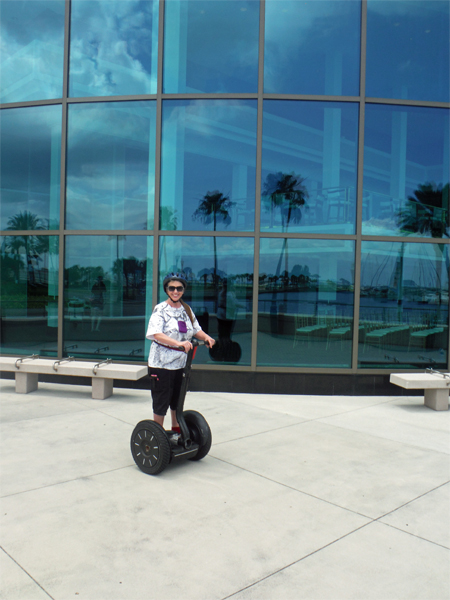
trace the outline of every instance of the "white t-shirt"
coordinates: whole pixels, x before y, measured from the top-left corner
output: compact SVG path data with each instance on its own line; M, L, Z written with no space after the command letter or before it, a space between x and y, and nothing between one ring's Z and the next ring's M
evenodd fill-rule
M159 345L156 341L154 335L158 333L163 333L174 340L178 342L189 340L202 329L194 316L194 324L192 324L187 313L183 307L177 308L172 307L165 301L155 306L149 322L146 337L154 342L151 344L148 362L149 367L162 368L172 370L184 368L187 360L187 353ZM182 322L181 329L186 329L186 332L180 332L180 327L179 322Z

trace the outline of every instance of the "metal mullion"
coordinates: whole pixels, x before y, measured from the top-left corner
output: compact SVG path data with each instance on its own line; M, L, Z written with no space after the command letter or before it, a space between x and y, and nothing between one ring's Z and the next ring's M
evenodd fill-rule
M113 102L129 102L133 101L154 100L157 98L157 94L139 94L141 95L111 96L98 96L84 97L68 98L67 102L71 104L86 103Z
M6 103L0 103L0 109L19 108L38 106L54 105L61 104L62 98L52 99L29 101L18 102Z
M387 105L395 105L410 106L419 107L442 108L450 108L450 103L444 102L427 101L415 100L399 99L377 98L372 98L366 97L366 103L380 104Z
M259 275L260 253L260 244L261 186L262 164L262 145L263 111L264 75L264 51L265 29L265 0L261 0L260 3L258 73L257 117L256 155L255 208L254 231L254 252L252 306L251 349L251 359L250 366L252 371L256 371L257 359L257 350L259 299Z
M360 302L361 268L361 246L363 203L364 148L365 118L365 102L366 68L367 26L367 1L363 0L361 4L361 24L360 47L360 87L359 110L358 148L357 161L357 191L356 214L356 238L354 252L355 267L354 274L354 302L351 369L356 375L358 368L359 336Z
M311 101L334 102L352 102L354 103L359 101L359 96L343 96L323 95L301 94L284 94L266 93L264 95L264 99L277 100L294 100Z
M63 69L63 87L62 110L61 145L61 163L60 186L60 204L59 227L59 251L58 292L58 322L57 345L57 355L58 359L63 358L64 344L63 334L64 324L64 276L65 254L65 241L64 232L65 228L66 172L67 128L67 112L68 108L67 103L68 90L69 70L70 34L70 18L71 0L65 0L64 50Z
M161 179L161 160L162 138L162 97L164 46L164 28L165 0L160 0L159 7L158 38L158 56L157 79L157 92L156 101L157 105L156 118L156 131L155 168L155 184L154 207L153 246L152 294L152 307L156 305L158 298L159 251L160 229L159 225L160 219L160 201Z
M330 234L322 233L296 232L261 232L259 237L270 239L270 238L283 239L315 239L338 240L355 240L357 236L354 234Z

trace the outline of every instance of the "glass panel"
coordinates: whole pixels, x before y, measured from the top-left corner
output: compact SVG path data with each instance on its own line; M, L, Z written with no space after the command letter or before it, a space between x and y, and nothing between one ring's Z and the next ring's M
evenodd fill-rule
M64 303L64 355L105 359L107 357L146 361L147 355L145 344L145 327L151 313L153 253L153 237L112 235L110 236L70 236L66 238L65 294Z
M69 105L67 164L67 229L151 229L153 225L154 203L156 101L80 104Z
M123 1L105 0L96 1L72 0L71 7L70 75L69 82L69 95L80 97L155 94L157 90L157 63L159 4L157 0L127 0Z
M380 368L423 368L431 366L446 367L448 351L449 297L449 245L390 242L362 242L360 325L358 356L359 367Z
M53 0L34 2L27 0L1 0L0 5L1 41L0 65L1 77L1 92L0 99L2 103L31 101L57 98L61 98L63 94L64 24L65 16L65 0Z
M259 2L252 0L231 0L172 0L165 3L164 62L164 75L163 84L165 93L180 93L257 92L258 72Z
M56 356L57 351L58 299L58 264L59 256L57 236L10 235L0 237L1 315L1 351L6 354Z
M338 240L284 239L262 239L261 245L259 283L257 364L264 366L351 367L354 291L354 242Z
M170 100L163 103L161 199L161 229L170 230L182 229L188 230L222 231L230 226L230 230L245 231L254 230L257 103L252 100L184 100L174 101Z
M262 191L261 230L290 231L351 234L355 231L358 118L358 108L356 104L269 100L264 103L262 166Z
M0 227L4 230L39 230L57 229L59 225L61 163L61 132L62 110L60 105L7 109L0 111L1 144L0 149L0 178L1 184Z
M366 87L366 96L375 97L449 102L449 36L449 1L442 0L368 0L367 28Z
M249 238L175 237L163 236L160 241L159 280L159 303L167 298L162 286L162 282L166 274L172 272L184 272L188 281L188 287L183 297L191 307L203 330L217 340L214 349L210 351L204 346L200 347L195 358L195 364L230 364L249 365L251 361L252 291L253 278L254 240Z
M360 32L361 10L361 2L342 0L310 0L300 2L296 0L266 0L265 35L264 91L268 93L346 95L359 95Z
M363 218L363 235L411 235L423 237L449 237L449 111L445 109L371 105L366 105L364 164Z

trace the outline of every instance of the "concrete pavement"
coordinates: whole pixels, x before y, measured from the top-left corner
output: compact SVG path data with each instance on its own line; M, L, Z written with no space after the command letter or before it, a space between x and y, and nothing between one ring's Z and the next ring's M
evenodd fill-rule
M171 465L159 476L147 476L135 467L128 444L135 423L152 415L148 391L117 389L108 400L92 400L90 387L40 383L38 390L28 395L15 394L12 380L1 380L1 598L7 600L173 600L446 600L450 599L450 412L435 412L423 406L423 397L367 397L285 396L189 392L185 406L200 411L211 425L214 446L204 460Z

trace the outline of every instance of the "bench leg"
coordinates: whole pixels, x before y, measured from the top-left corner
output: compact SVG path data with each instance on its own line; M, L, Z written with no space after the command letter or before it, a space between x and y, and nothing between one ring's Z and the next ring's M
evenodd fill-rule
M18 393L26 394L31 392L37 390L38 386L38 374L21 372L15 372L15 392Z
M113 379L109 379L93 377L92 380L92 399L105 399L109 397L113 394Z
M445 389L426 389L424 396L424 402L426 406L432 409L437 411L448 410L449 400L449 391Z

